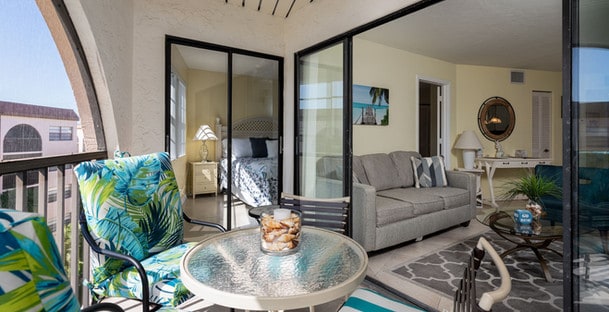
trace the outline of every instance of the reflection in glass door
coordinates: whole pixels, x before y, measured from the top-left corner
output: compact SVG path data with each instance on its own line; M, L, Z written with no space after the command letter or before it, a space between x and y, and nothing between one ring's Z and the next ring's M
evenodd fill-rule
M179 185L184 185L188 198L184 204L185 210L192 218L222 223L228 229L256 224L256 220L248 216L249 207L276 203L277 194L281 191L281 167L282 101L283 61L281 57L206 43L178 37L166 36L166 150L171 151L173 168ZM172 98L175 82L174 76L180 76L182 95ZM183 107L178 108L176 103L183 103ZM171 101L180 97L183 101Z
M570 308L575 311L598 311L607 310L609 306L609 239L609 75L609 21L606 17L609 13L609 1L579 0L576 6L572 6L575 10L576 22L573 26L572 70L571 100L572 122L576 127L572 137L573 142L571 146L577 152L575 162L578 166L571 175L571 203L572 207L571 218L572 232L573 300L574 306Z
M348 194L348 182L350 178L350 165L349 161L350 151L345 142L349 142L350 125L345 116L350 116L350 110L347 103L350 97L345 98L345 86L350 90L349 84L345 82L344 67L344 44L340 43L312 53L300 56L298 60L298 96L296 128L296 146L295 191L300 195L316 198L340 197Z
M280 123L281 91L280 70L281 64L279 60L232 53L232 76L231 93L232 101L229 113L231 117L230 126L231 149L232 153L230 170L232 178L232 184L230 188L232 207L236 208L240 206L251 207L267 206L278 203L279 183L282 174L281 165L281 148ZM236 227L247 225L250 219L246 210L233 210L247 213L243 214L235 213L233 223Z

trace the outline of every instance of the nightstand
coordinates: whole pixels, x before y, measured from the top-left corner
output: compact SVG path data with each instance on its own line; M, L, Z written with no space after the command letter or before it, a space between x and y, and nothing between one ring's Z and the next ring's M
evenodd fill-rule
M484 170L482 169L474 168L470 169L460 168L455 168L456 171L462 171L472 173L476 175L476 207L479 208L483 208L483 203L481 186L480 179L481 181L481 176L484 172Z
M189 162L189 184L188 182L189 189L189 193L194 197L198 194L202 194L213 193L217 195L218 185L217 178L217 174L218 162Z

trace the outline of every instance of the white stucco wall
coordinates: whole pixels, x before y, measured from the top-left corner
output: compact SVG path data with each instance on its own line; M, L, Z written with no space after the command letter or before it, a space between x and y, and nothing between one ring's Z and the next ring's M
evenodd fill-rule
M95 85L103 123L107 149L111 154L117 146L128 151L133 140L132 113L131 105L133 90L132 82L133 78L133 3L129 1L66 0L65 2L77 30L86 54Z
M361 0L319 0L291 13L288 19L272 16L216 1L186 0L175 1L159 0L66 0L66 4L79 30L94 77L100 103L108 149L112 151L116 145L135 154L164 150L164 94L165 60L164 43L166 34L271 54L284 57L284 132L285 136L284 185L286 191L291 191L293 176L293 127L294 101L293 56L295 52L383 16L416 2L416 0L385 0L381 2Z

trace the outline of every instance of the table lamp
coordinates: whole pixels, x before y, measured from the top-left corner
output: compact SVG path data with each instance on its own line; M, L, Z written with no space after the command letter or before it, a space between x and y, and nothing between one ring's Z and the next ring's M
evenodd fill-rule
M208 150L206 143L207 140L217 140L217 138L210 126L206 125L201 125L197 131L193 140L198 140L202 141L202 145L200 151L201 161L203 162L207 162Z
M473 130L466 130L460 135L455 144L454 148L463 150L464 169L473 169L474 165L474 160L477 149L482 149L483 147Z

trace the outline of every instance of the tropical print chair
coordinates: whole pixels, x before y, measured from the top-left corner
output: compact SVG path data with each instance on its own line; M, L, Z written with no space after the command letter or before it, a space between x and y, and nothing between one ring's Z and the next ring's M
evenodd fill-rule
M36 214L7 209L0 209L0 311L62 311L79 311L80 307L68 279L56 244L44 218ZM108 311L123 311L120 307L109 303L104 303L83 309L83 311L103 310Z
M179 267L181 256L195 244L183 242L183 220L205 226L211 226L221 231L226 230L219 224L189 219L182 211L180 195L168 154L162 152L146 155L84 162L73 168L78 180L83 207L83 212L80 218L82 234L93 250L91 257L91 280L85 281L95 301L107 297L122 297L142 300L143 310L148 311L150 303L168 307L175 307L192 296L181 281Z

